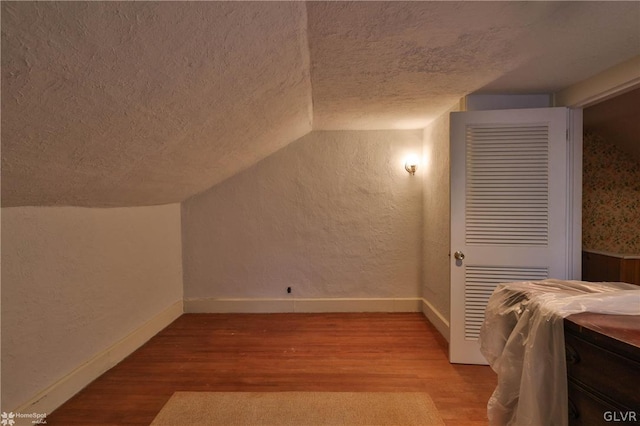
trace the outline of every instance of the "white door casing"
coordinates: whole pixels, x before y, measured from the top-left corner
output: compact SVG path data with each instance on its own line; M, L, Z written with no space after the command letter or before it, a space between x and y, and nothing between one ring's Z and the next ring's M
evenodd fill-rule
M581 206L576 201L576 181L575 147L570 143L569 110L563 107L451 113L451 288L450 361L454 363L487 364L479 350L478 337L488 299L497 283L552 278L566 279L576 278L576 238L573 222L578 217L573 210Z

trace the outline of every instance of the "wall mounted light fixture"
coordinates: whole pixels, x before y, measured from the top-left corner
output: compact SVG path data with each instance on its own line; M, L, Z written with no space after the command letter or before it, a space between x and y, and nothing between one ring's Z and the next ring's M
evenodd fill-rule
M416 170L418 165L418 157L414 155L411 155L406 159L405 164L405 170L412 175L415 175Z

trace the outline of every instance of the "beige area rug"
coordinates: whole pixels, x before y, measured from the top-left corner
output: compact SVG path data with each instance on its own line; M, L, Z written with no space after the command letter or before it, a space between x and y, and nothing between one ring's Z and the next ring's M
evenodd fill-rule
M360 425L374 426L391 425L405 426L416 425L445 425L429 395L424 393L348 392L175 392L150 426L224 425L277 426L291 425L302 426L347 425L351 426Z

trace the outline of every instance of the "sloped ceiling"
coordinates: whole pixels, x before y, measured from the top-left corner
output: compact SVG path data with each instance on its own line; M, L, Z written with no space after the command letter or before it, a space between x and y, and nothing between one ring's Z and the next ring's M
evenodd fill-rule
M421 128L469 92L509 92L526 93L552 92L582 80L640 53L640 2L208 2L2 2L2 206L39 205L127 206L177 203L235 174L314 129Z
M148 205L177 202L226 178L260 160L311 130L311 92L304 3L158 2L34 2L2 3L2 205L66 205L111 206Z

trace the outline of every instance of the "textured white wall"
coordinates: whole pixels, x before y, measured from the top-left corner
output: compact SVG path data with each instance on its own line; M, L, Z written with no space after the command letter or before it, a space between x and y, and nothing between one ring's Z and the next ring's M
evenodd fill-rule
M15 409L40 391L65 376L99 352L111 346L154 316L182 298L182 278L179 204L153 207L106 209L17 207L2 209L2 385L3 409Z
M450 261L449 257L450 245L450 196L449 113L460 110L457 105L432 122L424 131L424 158L425 166L423 199L424 203L423 252L423 274L422 297L430 303L445 320L450 320Z
M243 172L183 203L182 215L185 298L285 298L287 285L293 287L293 297L311 298L420 297L422 229L422 170L412 177L404 169L404 157L410 153L422 156L422 130L409 131L316 131L302 138Z

